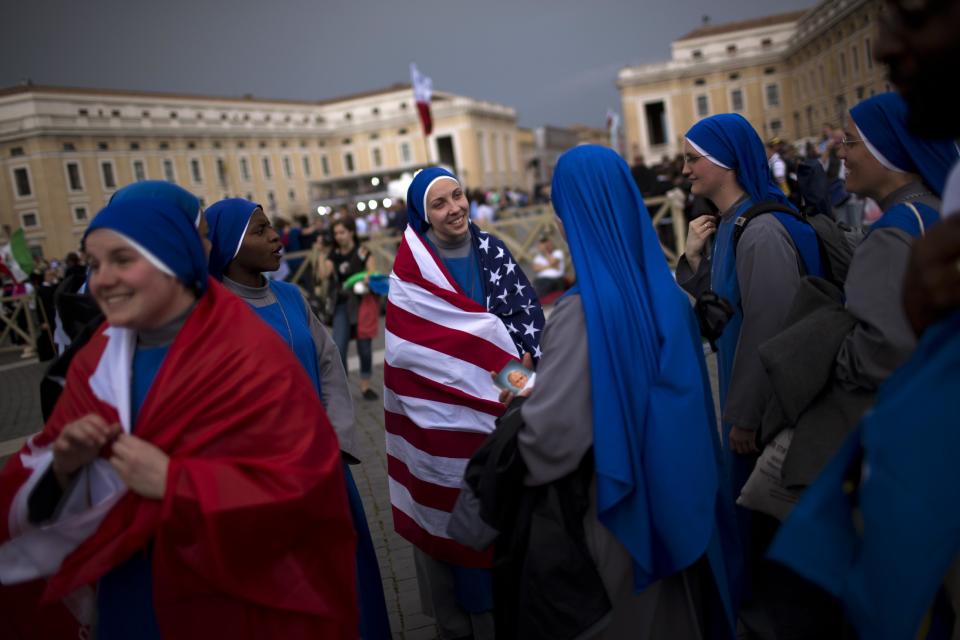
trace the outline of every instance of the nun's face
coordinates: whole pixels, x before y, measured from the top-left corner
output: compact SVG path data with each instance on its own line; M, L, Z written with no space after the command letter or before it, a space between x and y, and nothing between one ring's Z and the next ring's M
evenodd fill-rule
M245 270L254 273L260 273L278 270L281 261L282 247L278 234L261 208L257 208L250 219L240 248L234 261Z
M462 188L457 182L447 179L435 181L428 191L425 199L427 208L426 215L438 238L446 242L458 242L469 232L469 204Z
M689 142L684 140L684 163L682 171L683 175L691 184L691 192L696 195L711 199L722 191L729 181L731 171L717 165L709 159L698 152Z
M111 326L137 329L148 329L160 327L169 322L185 310L184 303L192 302L192 296L178 280L157 268L121 236L107 229L99 229L90 233L86 240L86 248L90 270L90 291Z
M860 196L871 197L878 200L882 198L887 190L884 185L893 172L885 168L873 155L857 133L845 131L843 141L838 150L838 157L842 159L846 170L845 181L845 189Z

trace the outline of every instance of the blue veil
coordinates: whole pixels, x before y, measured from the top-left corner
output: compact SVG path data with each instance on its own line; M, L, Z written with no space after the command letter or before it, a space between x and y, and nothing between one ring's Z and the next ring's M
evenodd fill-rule
M776 184L769 167L764 145L750 123L739 114L718 114L699 121L687 132L686 139L711 161L725 168L734 170L739 184L754 203L772 200L793 207L785 195Z
M209 265L210 275L221 281L225 271L230 262L236 257L243 240L250 219L257 208L262 208L259 204L240 198L233 198L219 201L210 206L206 211L206 215L209 228L209 237L212 246L210 256Z
M611 149L586 144L566 152L557 163L552 185L554 205L565 230L576 273L587 326L590 363L599 518L628 550L634 562L635 589L640 589L695 562L705 551L714 534L718 484L718 462L716 424L698 328L689 302L672 277L642 199L625 162Z
M960 156L957 145L953 140L945 139L936 140L920 138L912 134L907 128L907 105L898 93L886 92L872 97L859 103L850 110L850 115L868 149L881 164L892 170L919 174L926 185L934 191L939 198L942 194L948 173Z
M408 188L407 199L408 224L418 233L425 233L430 226L426 216L426 208L424 200L429 189L438 179L451 179L460 184L455 175L441 167L434 166L422 170L416 175Z

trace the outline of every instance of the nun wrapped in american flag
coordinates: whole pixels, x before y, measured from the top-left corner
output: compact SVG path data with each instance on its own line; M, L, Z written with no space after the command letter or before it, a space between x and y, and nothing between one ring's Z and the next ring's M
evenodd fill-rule
M447 535L447 523L459 493L466 463L490 432L504 409L489 375L528 352L536 359L540 358L539 336L544 324L544 316L532 286L502 241L468 222L469 206L457 178L443 168L431 167L417 174L408 192L409 225L398 250L390 278L385 334L384 391L386 442L391 502L396 531L421 552L442 563L465 568L489 568L490 556L458 544Z

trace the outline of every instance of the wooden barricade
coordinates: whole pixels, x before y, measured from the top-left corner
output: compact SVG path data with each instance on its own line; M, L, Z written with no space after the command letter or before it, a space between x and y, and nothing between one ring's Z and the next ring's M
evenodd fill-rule
M7 339L13 335L18 335L31 346L36 346L37 328L35 324L33 313L29 306L40 303L32 293L28 295L8 296L0 297L0 352L18 351L23 349L24 345L12 345ZM18 317L22 312L26 319L26 331L18 325Z

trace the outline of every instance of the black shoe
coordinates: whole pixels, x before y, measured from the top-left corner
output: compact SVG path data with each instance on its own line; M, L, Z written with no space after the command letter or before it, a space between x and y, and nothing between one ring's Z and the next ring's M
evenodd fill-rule
M379 398L378 394L369 388L362 392L363 398L367 400L374 400Z

